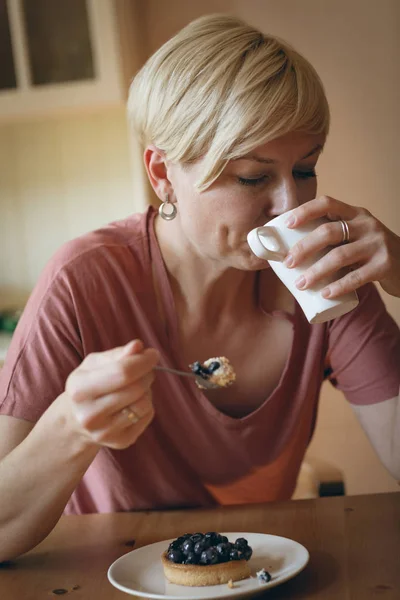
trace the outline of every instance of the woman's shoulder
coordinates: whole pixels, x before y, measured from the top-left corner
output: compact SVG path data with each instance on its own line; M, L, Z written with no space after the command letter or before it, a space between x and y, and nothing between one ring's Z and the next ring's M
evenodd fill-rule
M113 222L93 231L84 234L61 245L42 270L29 299L28 306L35 306L37 310L48 310L55 302L59 305L64 305L98 297L99 301L105 294L115 296L129 289L130 293L148 286L148 273L152 273L148 266L150 261L149 238L149 212L134 214L124 219Z
M92 280L97 274L103 277L113 271L129 269L133 275L136 268L142 267L149 259L148 212L134 214L124 219L113 222L63 243L50 259L43 270L40 278L43 283L49 284L56 279L58 280L76 278L82 281L85 274L90 274Z
M84 234L63 244L54 255L50 261L63 267L70 265L76 261L89 262L97 260L102 256L121 254L128 252L134 257L141 257L146 247L148 238L147 217L147 213L137 213L119 221L115 221L97 229Z

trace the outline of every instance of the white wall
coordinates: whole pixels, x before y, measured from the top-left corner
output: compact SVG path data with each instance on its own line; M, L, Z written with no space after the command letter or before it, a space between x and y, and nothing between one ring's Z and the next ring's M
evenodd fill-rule
M29 121L0 126L0 306L10 303L11 298L23 296L32 289L44 264L63 242L92 229L141 209L141 198L135 198L131 177L125 110L119 109L90 115L70 116L51 119Z

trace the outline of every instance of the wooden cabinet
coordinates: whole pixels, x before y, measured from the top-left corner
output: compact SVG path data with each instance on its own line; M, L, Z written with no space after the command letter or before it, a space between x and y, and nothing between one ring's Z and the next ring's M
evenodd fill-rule
M122 105L125 98L121 63L120 44L114 0L0 0L0 120L37 115L47 115L64 111L81 110Z

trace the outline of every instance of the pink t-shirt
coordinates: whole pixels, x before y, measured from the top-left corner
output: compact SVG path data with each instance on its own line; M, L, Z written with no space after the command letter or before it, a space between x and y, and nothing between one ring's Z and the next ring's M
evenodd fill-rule
M359 290L360 304L354 311L327 324L309 325L297 303L292 321L294 330L292 346L278 386L259 408L243 418L233 418L218 411L190 379L158 373L152 390L156 416L149 427L132 447L119 451L101 449L73 494L66 508L67 513L101 512L178 507L210 506L220 503L254 502L287 499L293 493L299 468L314 428L321 384L327 376L354 405L376 403L397 396L400 383L400 331L389 315L375 287L371 283ZM164 365L185 369L179 350L174 300L154 230L154 208L143 214L137 214L65 244L48 264L29 300L14 336L4 367L0 372L0 413L35 422L63 389L68 375L88 353L107 350L137 338L158 349ZM153 282L151 264L158 279L165 311L165 322L160 318Z

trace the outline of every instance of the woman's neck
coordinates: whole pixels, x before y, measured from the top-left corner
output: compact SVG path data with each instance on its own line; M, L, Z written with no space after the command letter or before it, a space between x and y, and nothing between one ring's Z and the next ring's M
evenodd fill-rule
M204 323L205 318L209 323L217 323L222 317L230 319L237 319L257 306L257 272L239 270L228 266L221 265L221 262L197 255L184 236L175 231L171 234L172 228L170 223L164 223L157 217L155 221L155 231L170 280L176 306L181 318L188 319L195 325L196 321Z

